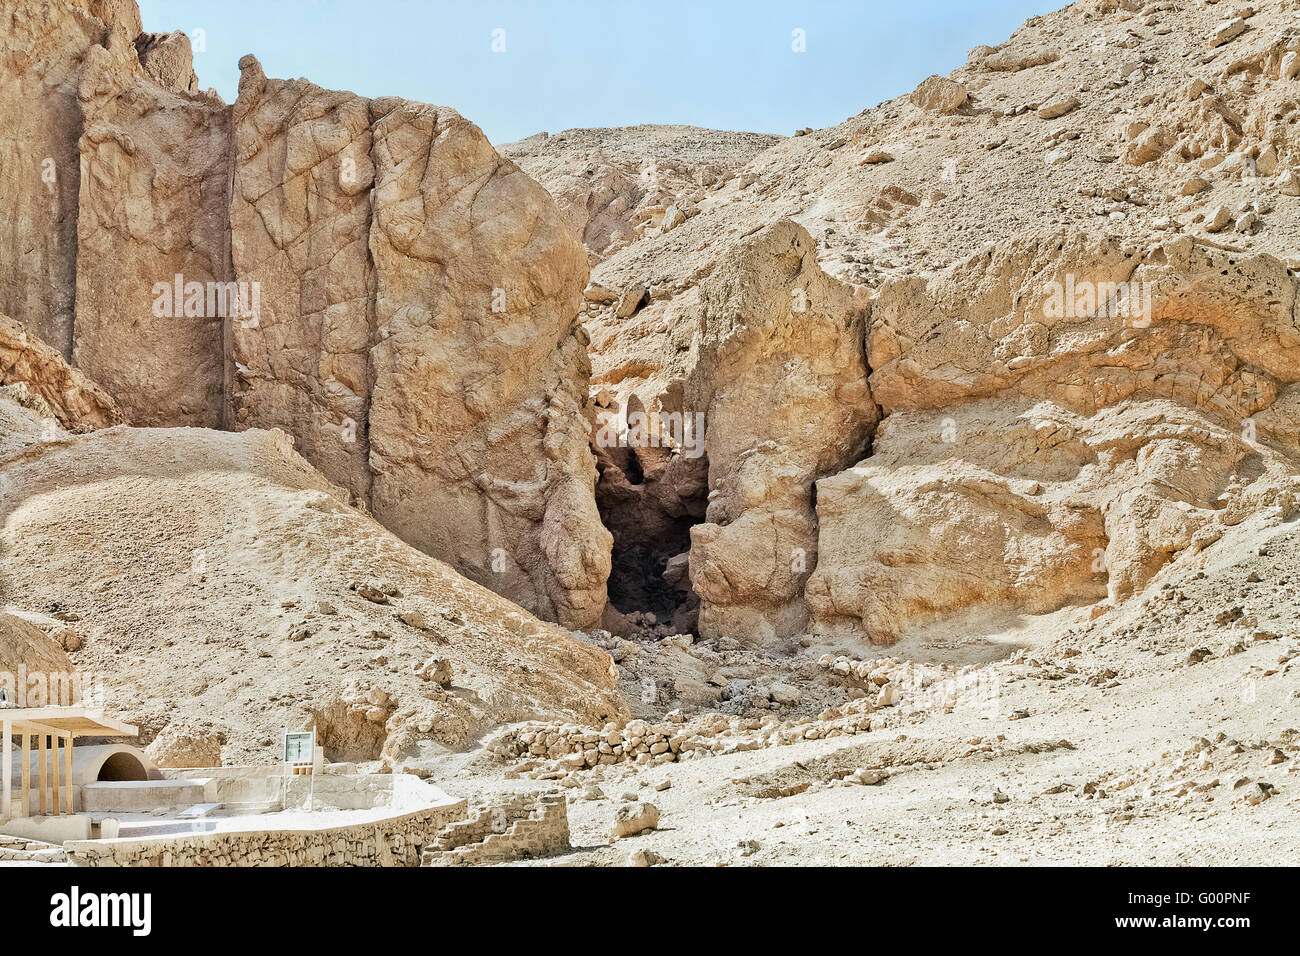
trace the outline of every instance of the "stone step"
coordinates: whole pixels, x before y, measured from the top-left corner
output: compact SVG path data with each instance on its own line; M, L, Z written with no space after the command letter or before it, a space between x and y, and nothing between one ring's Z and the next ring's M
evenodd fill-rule
M33 844L40 848L32 849L16 849L0 847L0 862L22 862L52 864L66 863L66 854L62 848L44 844Z

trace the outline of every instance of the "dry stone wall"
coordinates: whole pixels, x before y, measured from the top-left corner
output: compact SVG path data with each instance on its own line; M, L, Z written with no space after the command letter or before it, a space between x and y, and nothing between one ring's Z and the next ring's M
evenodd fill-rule
M455 866L490 865L514 860L551 855L571 848L566 797L561 793L538 794L518 794L502 805L486 807L467 819L454 822L444 828L424 851L421 858L421 866Z
M70 864L77 866L111 867L116 866L417 866L424 847L443 826L464 815L466 803L462 800L368 823L315 830L277 830L192 834L160 837L68 842L65 847Z

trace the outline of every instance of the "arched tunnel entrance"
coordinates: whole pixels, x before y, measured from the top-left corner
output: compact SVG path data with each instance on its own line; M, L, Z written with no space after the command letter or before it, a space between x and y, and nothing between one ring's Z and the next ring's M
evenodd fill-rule
M108 757L101 766L96 777L97 782L143 781L148 779L148 773L146 768L136 756L127 752L117 752Z

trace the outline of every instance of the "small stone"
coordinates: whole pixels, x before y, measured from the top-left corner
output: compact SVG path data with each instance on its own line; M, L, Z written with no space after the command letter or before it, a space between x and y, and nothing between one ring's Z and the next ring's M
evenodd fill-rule
M1206 223L1206 229L1208 232L1215 233L1222 231L1229 223L1233 222L1233 215L1231 209L1225 205L1219 205L1210 215Z
M1222 45L1230 41L1244 32L1246 25L1244 17L1236 17L1219 24L1211 34L1210 47L1214 48Z
M620 805L616 811L613 828L610 835L611 841L635 835L658 828L660 812L654 804L639 801Z
M417 609L402 611L395 614L395 618L412 627L421 630L426 629L427 625L425 617L421 611Z
M452 667L450 661L436 657L431 657L415 668L415 674L425 680L445 687L451 685L453 678Z
M1080 103L1078 99L1072 95L1062 95L1053 98L1038 108L1037 115L1042 119L1048 120L1061 117L1079 107Z

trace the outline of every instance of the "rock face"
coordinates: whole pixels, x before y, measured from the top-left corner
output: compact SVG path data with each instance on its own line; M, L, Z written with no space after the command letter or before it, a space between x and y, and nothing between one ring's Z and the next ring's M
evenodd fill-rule
M77 98L80 61L92 45L105 42L112 25L122 25L133 37L142 31L134 3L101 0L49 3L39 0L9 0L0 14L0 131L0 202L8 212L0 223L0 312L12 316L68 358L72 355L79 185L78 141L82 124Z
M671 313L650 305L637 329L654 328L670 314L658 369L626 352L631 341L644 342L635 332L611 335L595 346L605 373L598 378L596 443L603 472L597 495L615 536L615 602L646 599L644 592L631 592L626 581L654 573L669 579L670 586L699 598L699 632L763 641L800 632L807 624L802 585L816 563L816 525L811 483L846 466L864 452L878 416L868 388L864 345L866 300L819 268L808 232L792 222L778 222L733 247L707 279ZM637 435L636 415L649 418L649 434ZM679 559L689 548L689 575ZM689 617L677 616L674 624L691 627ZM656 603L656 615L677 610ZM695 601L678 599L689 613Z
M542 615L579 628L597 621L605 606L610 539L600 523L592 492L595 474L586 425L587 337L575 320L586 270L582 248L564 226L544 190L495 152L481 132L453 111L393 99L374 102L375 216L369 247L376 274L374 372L370 433L374 514L417 547L446 557L465 573Z
M813 481L841 468L865 451L878 416L868 385L864 341L866 301L818 267L810 235L795 223L779 222L740 244L701 287L701 326L698 364L686 387L687 407L706 411L709 500L704 522L691 529L690 575L701 601L700 631L705 636L744 634L762 641L804 632L808 621L802 598L803 585L817 562L817 523L811 494Z
M280 427L301 438L303 455L369 505L377 518L409 541L540 615L577 627L595 623L604 609L610 538L601 526L593 498L594 462L587 444L585 335L574 321L586 272L584 256L543 190L494 152L480 131L453 111L395 99L370 101L296 81L268 80L252 57L245 58L235 117L237 148L232 233L235 274L265 290L257 320L234 322L235 417L240 426Z
M19 3L6 38L4 115L22 116L3 133L20 175L4 240L13 274L0 265L0 303L115 397L127 419L136 425L284 429L311 462L404 538L543 616L578 628L597 622L605 606L610 544L594 503L595 462L588 446L586 335L575 320L587 276L586 256L546 192L493 150L480 130L451 110L391 99L373 101L300 81L269 80L252 56L241 61L240 99L229 108L212 92L199 93L185 34L143 34L132 4L50 9ZM42 154L54 157L48 182L24 167ZM39 62L18 44L38 42Z
M1300 486L1300 445L1294 443L1290 394L1299 372L1281 357L1300 344L1295 328L1296 282L1282 263L1266 255L1244 258L1182 239L1142 252L1113 241L1055 236L1021 238L928 283L910 281L884 287L872 311L870 346L872 392L886 414L869 460L818 484L819 561L806 592L817 630L832 635L866 634L875 643L891 643L911 626L945 614L1005 606L1040 614L1070 602L1119 601L1138 591L1179 553L1199 551L1251 513L1295 514ZM927 334L937 320L949 332L937 340Z
M229 255L229 175L231 155L229 110L217 99L170 91L144 76L133 44L121 30L110 35L107 47L92 45L85 55L79 93L84 128L79 145L81 157L74 361L119 400L129 420L140 425L221 427L225 419L224 325L235 290Z
M21 390L23 404L31 408L35 402L66 430L83 431L121 423L122 411L110 396L75 368L68 366L56 350L26 330L23 326L6 316L0 315L0 384Z
M230 225L234 272L260 291L258 314L231 321L234 374L231 400L238 427L277 427L295 435L300 451L326 475L365 501L370 492L369 427L371 313L374 279L368 252L373 177L369 102L352 94L323 90L304 80L268 80L254 57L241 59L240 95L233 109L235 166Z

